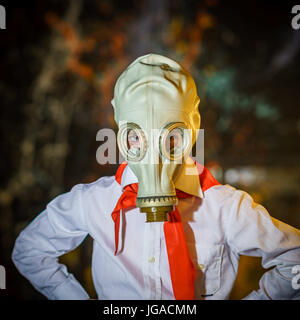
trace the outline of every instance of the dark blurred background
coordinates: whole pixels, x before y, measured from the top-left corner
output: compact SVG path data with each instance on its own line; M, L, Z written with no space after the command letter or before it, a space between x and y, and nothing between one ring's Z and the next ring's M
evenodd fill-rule
M15 239L21 230L44 209L47 203L57 195L67 191L75 184L92 182L102 176L115 174L117 165L99 165L96 160L96 151L99 145L95 135L100 128L116 129L111 103L115 80L125 67L137 57L150 52L165 55L183 64L194 76L201 101L199 109L202 117L201 128L205 129L205 165L209 167L220 182L227 183L250 193L256 201L264 205L272 216L300 229L300 155L299 150L300 128L300 30L293 30L291 9L297 2L277 1L159 0L125 1L117 0L65 1L51 0L37 1L0 2L6 9L6 30L0 30L0 134L1 138L0 221L0 264L6 267L8 289L0 291L1 298L26 299L45 299L17 272L10 258ZM61 258L94 298L95 294L91 279L90 264L92 239L87 238L79 248ZM230 299L239 299L258 287L258 280L264 271L260 265L260 259L242 257L238 276Z

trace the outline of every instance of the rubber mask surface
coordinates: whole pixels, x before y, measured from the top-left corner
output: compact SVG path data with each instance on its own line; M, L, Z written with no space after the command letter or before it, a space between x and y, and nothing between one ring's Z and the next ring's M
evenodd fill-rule
M188 156L196 139L196 131L200 126L200 115L198 111L199 100L193 78L185 69L176 62L164 56L150 54L136 59L121 75L117 81L112 102L115 113L115 120L119 127L118 136L118 144L120 151L127 161L129 166L137 177L139 185L136 205L144 212L147 212L147 222L156 221L166 221L169 211L173 210L173 206L177 204L177 200L174 182L180 172L184 158Z

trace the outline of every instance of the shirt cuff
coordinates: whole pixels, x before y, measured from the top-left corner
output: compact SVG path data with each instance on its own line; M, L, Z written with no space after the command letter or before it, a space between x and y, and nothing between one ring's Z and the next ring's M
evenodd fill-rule
M259 293L260 289L259 291L253 291L248 295L241 300L267 300L265 296L264 296Z
M49 297L50 300L88 300L89 296L82 286L80 284L75 278L72 274L69 274L67 279L53 290Z

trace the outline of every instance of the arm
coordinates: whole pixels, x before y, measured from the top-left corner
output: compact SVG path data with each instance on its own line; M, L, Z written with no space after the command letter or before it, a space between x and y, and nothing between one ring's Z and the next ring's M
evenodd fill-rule
M300 290L293 287L292 280L295 276L293 267L300 265L300 231L278 220L271 217L263 206L256 204L248 194L242 191L234 191L233 196L228 202L226 207L230 212L227 227L227 240L229 245L236 255L258 256L262 257L262 266L265 268L275 267L262 276L259 283L260 287L259 290L251 292L245 299L269 299L300 299Z
M20 234L16 240L12 255L13 261L20 273L29 280L34 287L49 299L58 300L63 299L67 300L88 299L89 296L72 274L69 273L65 265L59 264L58 257L76 248L84 239L87 235L87 228L85 223L81 200L83 185L77 185L69 192L61 195L57 197L48 204L46 210L36 217Z

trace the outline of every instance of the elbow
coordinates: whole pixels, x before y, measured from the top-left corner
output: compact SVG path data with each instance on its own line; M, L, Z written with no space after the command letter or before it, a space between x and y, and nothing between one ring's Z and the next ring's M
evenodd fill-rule
M20 244L20 235L16 240L14 244L14 246L11 255L11 259L14 264L18 270L20 269L21 253L22 252Z
M21 232L19 236L16 238L13 249L11 253L11 259L13 263L19 272L24 276L24 272L31 264L29 260L30 257L29 250L32 250L32 244L29 243L24 236L22 232Z

